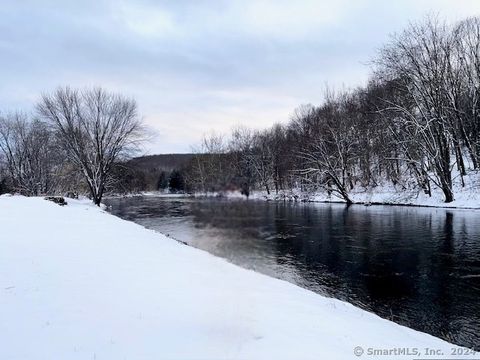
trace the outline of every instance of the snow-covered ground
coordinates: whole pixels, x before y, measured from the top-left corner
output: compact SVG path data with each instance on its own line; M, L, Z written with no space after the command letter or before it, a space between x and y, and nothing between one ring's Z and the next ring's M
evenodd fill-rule
M413 179L406 181L401 185L394 186L391 182L386 182L373 187L365 188L357 185L354 189L349 192L349 197L354 203L361 204L411 205L416 206L451 208L480 209L480 172L470 170L467 176L463 176L463 185L457 170L453 172L453 183L454 201L449 203L444 203L444 193L433 183L431 183L431 196L427 195L421 190ZM283 190L278 192L270 191L270 194L262 190L257 190L251 191L249 198L252 199L297 201L320 202L346 202L340 196L333 192L329 194L328 192L321 189L313 191L303 191L300 189L293 189L291 190ZM238 191L232 191L228 192L197 193L195 196L200 197L216 197L239 198L245 199L247 198ZM154 193L144 193L145 196L153 196Z
M361 189L356 189L348 194L354 203L363 204L409 205L418 206L454 208L476 209L480 209L480 193L474 189L462 191L458 191L455 195L455 201L448 203L444 203L444 198L442 193L435 188L431 197L416 189L399 191L392 186L379 186L375 188ZM269 195L262 191L253 192L250 197L256 199L279 200L289 200L319 202L344 202L344 200L334 194L330 194L320 191L310 193L295 191L280 192L278 195L273 192ZM226 197L240 197L239 193L229 194Z
M354 203L363 204L375 204L406 205L436 207L455 208L480 209L480 174L472 173L471 175L464 177L465 185L461 186L457 177L454 182L454 201L449 203L444 203L444 196L441 190L432 184L432 197L419 190L416 184L411 183L406 186L394 186L390 183L373 187L365 188L358 186L349 193L350 198ZM276 192L271 190L269 195L266 191L251 191L249 199L279 200L296 201L321 202L344 202L346 201L334 193L329 194L325 191L319 190L311 192L302 191L298 189ZM231 192L211 193L199 193L194 195L200 197L205 196L210 197L247 198L238 191ZM145 193L144 196L152 196L152 193Z
M82 201L70 200L65 208L42 199L13 196L0 196L0 360L23 359L317 359L355 359L354 348L362 346L364 353L361 358L398 358L413 359L413 355L368 357L369 348L387 351L419 351L423 359L425 348L443 352L431 358L455 358L451 350L454 346L432 336L403 327L341 301L321 296L288 283L240 268L200 250L183 245L167 237L113 216Z

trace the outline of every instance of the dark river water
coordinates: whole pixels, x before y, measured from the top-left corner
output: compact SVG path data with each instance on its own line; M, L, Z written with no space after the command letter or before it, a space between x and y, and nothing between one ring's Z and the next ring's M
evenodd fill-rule
M285 280L319 293L344 300L396 322L434 335L463 346L480 349L480 211L387 206L366 206L356 205L299 203L187 198L134 197L106 200L110 212L122 218L130 220L227 259L233 263Z

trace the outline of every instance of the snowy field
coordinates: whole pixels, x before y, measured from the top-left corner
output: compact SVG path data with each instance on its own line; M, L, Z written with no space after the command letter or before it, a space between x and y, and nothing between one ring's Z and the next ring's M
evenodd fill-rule
M0 196L0 360L23 359L317 359L357 359L353 349L363 348L362 359L412 359L418 355L393 356L395 351L419 352L420 358L457 358L452 352L458 348L432 336L403 327L341 301L321 296L288 283L240 268L204 252L184 245L133 223L124 221L81 201L69 200L65 208L42 199L13 196ZM373 351L390 351L391 356L368 356ZM435 355L425 356L425 348L435 351ZM480 357L462 355L463 359Z

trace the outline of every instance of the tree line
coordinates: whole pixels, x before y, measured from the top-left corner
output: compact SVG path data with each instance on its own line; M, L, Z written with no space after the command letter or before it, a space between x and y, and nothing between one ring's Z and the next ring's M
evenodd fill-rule
M411 24L402 33L394 35L379 51L372 61L372 72L367 86L337 92L327 89L324 94L324 102L317 106L309 105L298 107L286 125L277 125L262 131L245 128L234 129L229 137L214 135L205 138L184 174L187 189L204 192L238 189L247 195L253 189L262 189L268 193L294 189L309 191L323 190L336 195L351 204L350 191L355 188L373 188L387 183L399 190L413 187L431 196L433 189L440 189L446 203L455 200L454 185L465 186L466 177L479 170L480 162L480 19L475 17L451 25L435 17L428 17L423 21Z
M70 194L87 193L95 204L99 205L105 192L114 188L123 175L122 161L133 155L145 137L144 127L138 112L135 100L97 88L81 90L63 87L50 94L44 94L36 105L35 112L31 115L19 112L0 115L0 193L10 191L30 196L56 194Z
M9 191L30 195L86 193L99 205L105 192L125 193L138 191L168 189L189 192L209 192L237 190L248 196L252 190L263 190L269 194L298 189L305 192L323 191L340 197L350 204L352 190L390 186L399 191L415 189L431 196L438 188L443 194L446 203L455 200L455 191L467 186L473 191L479 191L468 179L479 171L480 161L480 18L469 18L455 24L449 24L435 17L430 17L393 36L378 52L371 62L371 76L366 86L342 91L324 90L324 102L319 105L303 105L296 109L287 124L277 124L266 130L255 130L243 127L236 128L227 136L212 135L205 137L192 156L176 168L162 170L158 167L149 169L127 161L138 149L146 134L134 100L99 88L81 90L64 87L42 96L31 116L20 112L0 115L0 193Z

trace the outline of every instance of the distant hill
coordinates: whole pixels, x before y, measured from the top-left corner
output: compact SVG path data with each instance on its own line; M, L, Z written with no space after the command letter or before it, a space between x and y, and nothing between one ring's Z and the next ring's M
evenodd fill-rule
M161 171L170 172L175 169L180 169L184 166L193 158L194 154L160 154L156 155L152 155L139 157L131 159L128 164L140 170L149 171L155 170L156 171Z

